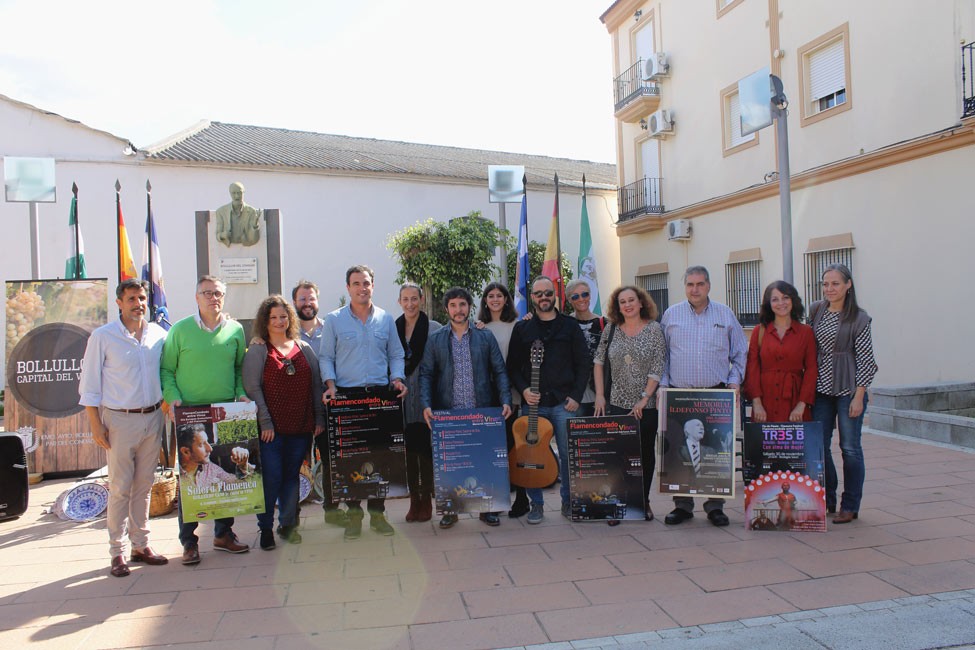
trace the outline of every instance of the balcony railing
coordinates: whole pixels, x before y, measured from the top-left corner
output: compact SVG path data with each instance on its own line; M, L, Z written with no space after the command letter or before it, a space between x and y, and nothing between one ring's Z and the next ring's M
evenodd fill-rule
M662 214L664 210L660 190L661 178L644 178L618 189L618 213L620 222L628 220L647 214Z
M658 96L660 92L659 88L651 82L643 81L644 59L638 59L636 63L629 68L614 80L614 113L618 111L636 98L649 95Z
M962 118L975 116L975 64L975 43L970 43L962 47L962 78L963 100L963 109Z

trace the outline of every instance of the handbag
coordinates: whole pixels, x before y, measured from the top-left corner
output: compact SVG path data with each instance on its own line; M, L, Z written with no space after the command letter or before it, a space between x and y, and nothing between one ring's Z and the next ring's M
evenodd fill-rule
M608 406L610 404L611 390L612 386L610 352L610 348L616 329L616 323L611 323L606 348L604 367L604 376L603 380L604 384L604 398Z

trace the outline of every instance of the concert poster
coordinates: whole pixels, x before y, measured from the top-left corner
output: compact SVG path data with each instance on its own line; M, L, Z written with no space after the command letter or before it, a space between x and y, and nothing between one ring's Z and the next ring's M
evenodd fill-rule
M511 508L511 500L505 425L501 407L490 408L443 410L434 411L432 438L436 510L441 514L500 512Z
M826 532L826 512L825 489L819 480L802 473L786 471L774 471L758 475L744 488L745 520L746 530L793 532Z
M402 402L391 388L367 389L344 389L327 404L327 431L329 446L329 475L332 482L332 495L335 502L403 497L408 495L404 434L404 420Z
M646 497L643 493L643 473L638 420L632 416L572 418L567 421L569 478L571 517L573 521L644 520Z
M174 414L179 470L179 496L184 521L225 518L241 515L264 513L265 506L256 405L252 402L228 402L209 405L175 407Z
M661 388L661 406L659 413L659 431L661 467L659 473L659 493L675 495L730 498L735 496L735 433L740 428L737 392L726 389L687 389Z
M807 422L761 423L751 422L745 425L742 449L742 472L745 485L747 485L759 475L774 472L788 471L808 475L822 484L824 480L824 454L822 428L821 422Z

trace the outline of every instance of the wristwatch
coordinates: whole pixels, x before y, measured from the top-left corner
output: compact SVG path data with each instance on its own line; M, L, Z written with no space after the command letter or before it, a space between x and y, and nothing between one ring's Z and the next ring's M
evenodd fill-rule
M642 397L640 398L645 398L649 399L650 397L650 396L646 391L642 391L640 396Z

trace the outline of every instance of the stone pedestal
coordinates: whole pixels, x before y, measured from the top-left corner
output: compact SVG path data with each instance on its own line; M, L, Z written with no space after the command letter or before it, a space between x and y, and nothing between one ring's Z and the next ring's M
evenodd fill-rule
M196 211L196 241L197 275L214 275L219 277L228 285L224 308L225 312L242 323L246 338L250 339L252 322L261 301L269 295L282 292L283 279L282 260L282 232L280 211L276 209L264 209L261 221L261 238L253 247L236 244L226 245L216 239L214 211Z

